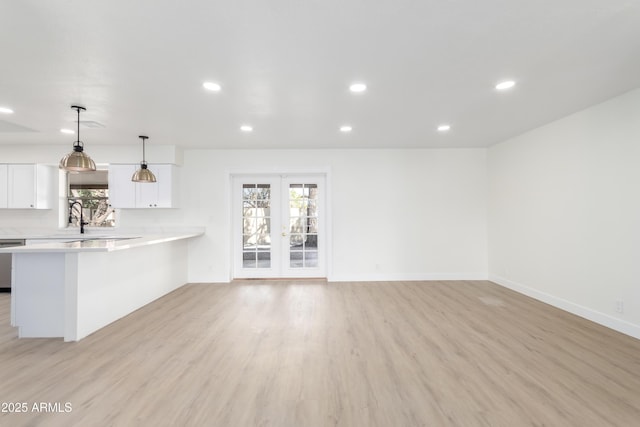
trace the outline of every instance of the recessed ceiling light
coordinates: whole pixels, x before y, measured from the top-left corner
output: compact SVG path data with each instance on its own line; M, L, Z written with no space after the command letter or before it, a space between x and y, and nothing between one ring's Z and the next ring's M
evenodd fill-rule
M252 126L248 125L242 125L240 128L241 131L246 132L252 132L253 130Z
M11 109L6 107L0 107L0 113L9 114L11 114L15 112Z
M64 129L60 129L60 132L67 134L75 134L75 131L71 130L72 129L68 129L62 128Z
M515 86L515 81L510 80L506 80L508 81L504 81L499 83L494 87L498 90L504 90L509 89Z
M344 133L347 133L352 131L352 127L348 125L342 125L339 130Z
M211 91L217 92L221 90L221 86L217 83L211 82L204 82L203 85L204 88Z
M446 132L450 130L451 128L451 126L447 124L442 124L437 127L437 130L440 132Z
M366 84L362 83L352 83L349 88L351 92L356 93L361 93L365 91L366 91L367 87Z

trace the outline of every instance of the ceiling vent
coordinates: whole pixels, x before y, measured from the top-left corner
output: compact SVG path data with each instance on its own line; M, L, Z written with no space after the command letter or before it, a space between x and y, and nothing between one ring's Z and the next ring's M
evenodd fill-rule
M86 128L104 128L106 127L102 124L98 122L94 121L80 121L80 125Z

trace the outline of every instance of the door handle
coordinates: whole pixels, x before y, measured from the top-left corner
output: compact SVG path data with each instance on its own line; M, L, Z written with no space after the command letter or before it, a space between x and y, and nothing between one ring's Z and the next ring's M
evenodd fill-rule
M281 235L283 237L284 237L288 234L286 232L282 232Z

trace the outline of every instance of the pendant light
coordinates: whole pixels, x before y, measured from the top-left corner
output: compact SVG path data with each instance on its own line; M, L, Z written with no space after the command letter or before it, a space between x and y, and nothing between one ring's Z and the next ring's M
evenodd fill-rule
M147 163L145 159L145 142L148 136L138 136L142 139L143 151L143 159L140 164L140 168L133 174L132 179L133 182L147 183L151 183L156 182L156 178L154 174L148 169Z
M96 170L96 166L94 162L83 150L83 144L80 140L80 111L86 111L86 108L78 106L72 106L71 108L77 110L77 141L74 142L73 151L61 159L59 166L60 169L76 172L83 172L94 171Z

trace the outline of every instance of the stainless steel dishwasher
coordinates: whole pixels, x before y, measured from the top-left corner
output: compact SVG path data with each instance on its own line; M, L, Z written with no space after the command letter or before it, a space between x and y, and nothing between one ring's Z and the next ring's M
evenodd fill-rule
M0 256L0 292L11 292L11 278L12 258L12 254L8 253L2 253ZM25 239L0 239L0 247L23 246L25 243Z

